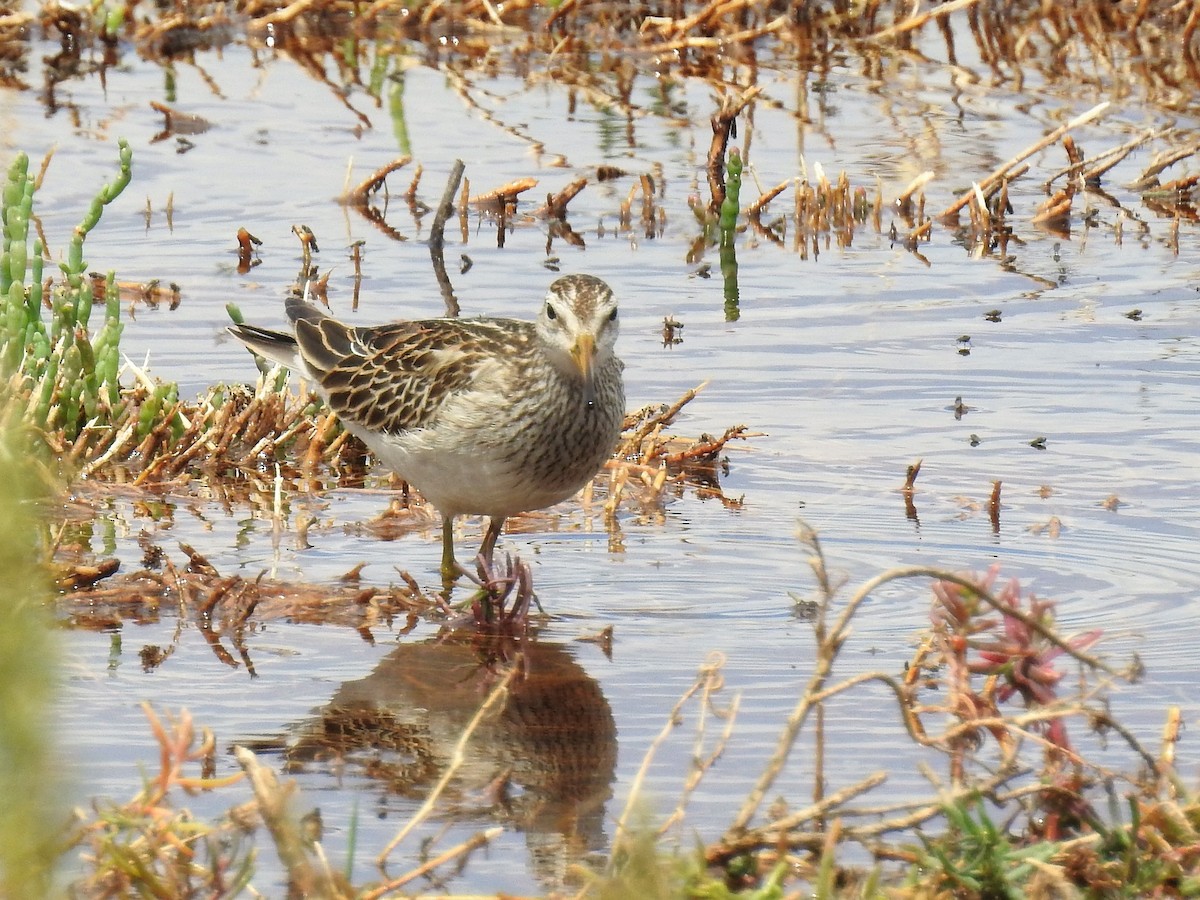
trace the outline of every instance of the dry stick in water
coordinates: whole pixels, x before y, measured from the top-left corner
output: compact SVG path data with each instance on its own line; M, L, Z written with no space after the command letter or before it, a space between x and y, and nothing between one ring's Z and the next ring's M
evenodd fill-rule
M765 795L781 772L808 715L817 702L828 697L823 687L832 670L832 665L849 634L849 623L859 607L874 590L892 581L913 578L926 578L945 581L969 589L994 609L1017 620L1064 652L1083 664L1119 678L1120 673L1094 656L1077 650L1027 612L1003 603L989 591L983 589L977 581L965 576L929 567L908 567L890 570L870 579L859 588L826 634L824 620L825 613L832 598L828 593L823 598L815 627L818 642L816 666L796 706L788 718L770 760L726 833L726 840L731 840L743 833L760 806Z
M165 129L169 132L184 134L194 134L208 130L212 126L209 121L198 115L183 113L157 101L151 101L149 106L164 116L165 124Z
M826 577L822 554L815 533L806 530L806 536L815 551L815 556L810 562L822 587L822 597L814 627L817 643L816 665L798 702L786 722L771 758L742 807L725 833L722 843L727 843L744 833L760 806L767 791L783 768L801 728L813 706L812 697L819 692L831 673L833 662L847 636L835 625L833 632L828 635L825 620L833 595ZM845 613L839 622L845 623Z
M723 841L709 851L711 855L710 862L750 849L765 843L776 843L789 832L802 823L823 818L849 801L883 784L887 779L887 772L879 771L867 776L854 784L847 786L800 810L768 824L733 841Z
M135 418L128 422L118 433L112 444L100 456L86 464L82 470L82 478L88 478L107 463L115 456L122 451L129 439L133 437L138 422Z
M1072 206L1075 189L1073 184L1057 191L1040 204L1036 213L1030 222L1033 224L1047 223L1056 224L1061 224L1065 223Z
M610 871L618 859L622 846L629 836L628 823L650 766L658 750L664 743L681 720L680 714L683 707L697 692L703 689L706 696L720 687L722 680L721 670L724 664L724 656L718 652L714 652L699 671L695 680L675 704L659 734L655 737L643 758L642 763L631 784L627 801L617 822L616 829L610 852Z
M317 4L320 0L296 0L282 9L277 9L270 13L259 17L255 24L263 27L282 22L289 22L305 12L311 7Z
M1156 769L1161 774L1166 774L1175 766L1176 748L1179 740L1182 724L1180 706L1170 706L1167 711L1167 718L1164 724L1162 739L1162 744Z
M571 182L557 194L548 194L546 202L543 206L534 211L533 215L554 218L565 218L567 204L586 187L588 182L586 177L579 177Z
M1101 115L1110 105L1109 101L1104 101L1066 123L1048 134L999 167L976 186L966 192L941 214L941 218L951 218L972 200L976 190L988 190L1009 172L1026 159L1057 141L1071 130L1089 122Z
M677 414L702 391L706 388L709 383L707 379L696 387L685 392L681 398L664 411L647 419L634 435L634 441L639 443L658 425L669 425Z
M707 22L726 11L721 8L731 5L721 0L710 0L703 8L689 16L679 19L670 19L663 23L666 29L678 35L691 31L699 25Z
M423 173L423 166L418 163L414 171L413 177L410 182L409 186L404 195L405 201L411 204L415 204L416 200L418 187Z
M761 25L740 31L710 36L683 36L673 40L649 45L642 48L644 53L659 55L690 48L701 48L712 49L746 43L767 35L787 29L793 25L793 13L784 13Z
M856 841L867 845L868 839L892 832L907 832L919 825L944 815L945 807L976 796L992 796L1005 782L1023 773L1001 763L998 772L981 782L963 785L941 793L936 801L838 811L842 821L842 834L846 841ZM708 864L718 865L741 853L761 847L777 849L781 846L820 848L827 839L828 829L808 831L778 830L772 824L731 837L727 835L706 850ZM804 812L815 810L821 817L870 787L871 777L829 796L826 810L817 809L816 804ZM848 817L875 817L903 809L912 809L908 814L857 825L845 824ZM887 849L868 846L870 850L884 856L888 855ZM1037 789L1044 790L1044 785L1038 785Z
M710 207L714 212L719 208L725 197L725 187L724 176L726 148L737 117L742 111L763 89L760 84L745 90L739 97L733 97L727 94L722 98L720 110L711 119L713 134L707 160L707 172L711 196Z
M736 425L728 428L720 438L707 440L699 439L695 443L676 452L658 453L667 447L656 448L655 454L646 453L647 461L654 459L662 459L668 467L678 466L690 460L712 458L725 447L728 442L736 438L743 439L755 436L764 436L761 432L750 433L745 425Z
M245 747L234 747L234 756L250 779L259 811L270 832L280 859L288 873L290 883L305 895L335 898L346 896L327 867L317 867L309 859L299 821L289 808L291 799L295 792L295 782L280 785L274 770L261 764L254 753Z
M525 177L507 183L482 195L470 199L470 204L480 206L488 206L494 204L502 211L511 202L515 202L519 194L531 189L537 185L537 179L530 177Z
M495 839L505 831L502 826L495 826L476 834L464 841L403 875L361 895L359 900L376 900L415 879L423 876L452 860L465 855Z
M762 193L759 198L747 207L746 213L749 218L759 217L763 209L769 202L783 192L794 180L789 179Z
M959 10L975 5L980 0L954 0L921 14L912 16L867 38L870 41L880 41L921 27L930 20L944 17Z
M699 719L696 729L696 741L692 756L692 766L675 809L659 828L658 833L662 836L675 824L684 818L688 801L705 774L723 754L731 736L740 706L740 694L734 695L727 709L718 711L712 704L712 694L723 687L723 680L710 678L705 681L704 692L699 704ZM711 751L705 756L703 742L706 729L706 715L710 709L717 717L726 719L726 725Z
M1128 186L1132 189L1139 190L1147 190L1158 184L1158 174L1178 161L1194 154L1200 149L1200 143L1194 143L1162 155L1156 154L1150 165L1146 167L1139 178Z
M444 191L433 220L429 244L433 267L449 317L457 317L461 310L445 267L444 258L444 230L446 222L454 209L454 198L463 175L465 165L461 159L455 159Z
M1049 194L1053 182L1062 177L1072 178L1078 175L1085 181L1097 179L1104 173L1125 159L1129 154L1147 141L1165 136L1167 132L1159 130L1150 130L1117 147L1102 152L1094 157L1081 159L1056 172L1043 185L1043 189Z
M391 162L377 170L366 179L343 195L340 202L364 206L368 203L370 195L380 190L385 184L387 175L409 164L412 160L411 156L405 155Z
M936 175L932 170L926 170L915 177L897 197L894 202L894 206L898 213L911 224L914 218L913 199ZM927 220L923 222L918 221L918 228L927 229L929 225ZM915 232L910 238L916 237Z
M465 761L465 749L472 736L482 722L493 709L507 699L509 685L524 664L518 658L491 692L467 725L455 746L449 765L423 804L378 855L376 861L381 868L385 865L387 858L399 843L431 813L438 799Z
M941 794L936 801L917 807L909 815L856 826L847 826L844 831L846 835L860 841L865 838L897 831L907 831L920 824L944 815L946 807L955 805L966 799L981 796L991 796L1002 784L1023 773L1009 766L1010 760L1006 756L997 767L997 772L982 782L958 786Z

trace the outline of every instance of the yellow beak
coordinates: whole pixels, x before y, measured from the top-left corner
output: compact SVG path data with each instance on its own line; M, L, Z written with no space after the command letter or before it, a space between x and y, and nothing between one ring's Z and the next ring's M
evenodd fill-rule
M593 335L584 334L579 336L571 350L571 356L583 377L583 397L585 404L588 408L593 407L595 402L594 382L595 341Z

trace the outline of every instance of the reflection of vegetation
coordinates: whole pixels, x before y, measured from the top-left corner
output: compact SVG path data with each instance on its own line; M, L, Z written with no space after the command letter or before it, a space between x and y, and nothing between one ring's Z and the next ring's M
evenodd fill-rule
M403 70L398 70L389 78L388 95L388 105L399 152L409 156L412 152L412 145L405 110L404 97L405 83L405 75ZM380 60L387 59L381 55ZM379 71L378 65L374 71Z
M740 302L737 276L738 267L735 243L731 242L721 244L719 252L720 265L722 276L724 296L724 307L726 321L737 321L740 316Z

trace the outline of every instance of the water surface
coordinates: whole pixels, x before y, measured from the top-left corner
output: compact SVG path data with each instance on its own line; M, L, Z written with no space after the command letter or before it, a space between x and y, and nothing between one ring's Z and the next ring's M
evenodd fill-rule
M596 778L582 787L544 780L558 759L533 737L542 719L489 733L455 802L447 844L497 820L509 830L449 885L456 891L536 892L560 885L570 859L602 857L638 766L676 701L714 650L725 656L726 694L741 693L741 713L726 753L692 799L687 827L713 839L740 805L809 673L813 634L792 596L811 597L814 583L795 533L800 517L819 532L830 565L852 586L891 566L918 564L982 571L994 563L1042 596L1056 597L1064 630L1105 629L1103 651L1119 664L1138 652L1149 677L1114 696L1114 710L1152 747L1169 702L1196 721L1198 477L1195 436L1200 364L1196 223L1159 217L1126 188L1149 159L1138 151L1104 178L1118 208L1099 195L1075 201L1095 208L1064 237L1031 225L1042 182L1066 163L1058 146L1034 156L1032 173L1010 186L1015 239L1001 252L980 252L964 231L938 223L917 254L890 238L891 210L843 244L826 234L800 252L791 222L780 245L751 231L738 238L739 318L729 320L716 251L687 258L698 231L687 198L703 193L714 91L706 81L635 76L635 113L596 103L547 78L450 74L413 59L386 84L380 104L352 85L346 98L370 125L288 55L239 40L166 69L127 50L106 74L59 84L55 110L35 91L0 90L0 160L57 149L37 202L55 254L97 187L112 176L118 135L134 145L134 181L87 242L90 264L128 281L176 281L184 299L177 310L136 308L126 330L126 353L187 393L256 377L250 357L224 333L226 302L237 302L250 322L276 326L300 260L293 224L314 229L335 313L358 322L443 313L426 241L431 216L416 218L401 199L412 167L390 181L389 235L335 201L346 185L405 152L425 167L418 197L434 206L455 157L465 160L473 194L525 176L540 180L521 210L604 164L631 174L588 186L568 207L581 248L552 235L545 220L521 217L498 243L495 224L478 217L447 231L446 259L463 313L529 316L555 272L590 272L610 281L621 301L629 408L672 400L704 380L709 384L676 424L681 433L717 432L739 422L762 434L729 451L723 503L688 487L651 514L628 504L611 534L599 514L568 503L545 525L503 541L531 564L548 618L536 639L557 679L545 704L594 710L574 739L596 747ZM355 816L361 860L368 860L423 800L422 753L442 753L463 725L467 699L438 703L436 623L372 628L373 644L352 629L269 621L245 637L254 673L219 660L195 625L166 611L157 620L107 633L65 630L68 666L58 723L79 797L131 795L157 754L137 704L189 711L227 746L247 743L295 772L307 803L321 807L328 853L340 861ZM738 141L750 162L743 197L821 167L889 200L926 168L930 212L1066 119L1108 97L1105 84L1067 94L1031 70L1022 89L956 78L935 35L921 37L916 55L887 59L881 76L849 58L823 76L823 86L780 63L759 71L764 97L741 122ZM260 513L195 500L159 517L121 496L104 505L92 549L137 567L144 528L174 557L175 541L193 545L222 572L330 583L360 562L373 584L397 581L397 567L433 586L440 552L435 527L389 542L360 527L388 505L383 491L346 489L291 500L291 515L315 515L306 546ZM890 771L885 800L929 793L898 718L881 692L864 689L832 706L826 781L835 788L880 767ZM839 671L901 670L928 615L929 589L918 581L884 588L861 611ZM330 707L364 702L428 710L423 744L390 749L376 732L341 765L307 743ZM1076 136L1092 152L1168 122L1194 136L1197 115L1116 97L1110 112ZM674 808L693 749L691 713L650 767L648 800L662 816ZM620 227L621 205L640 173L655 177L656 227ZM812 794L810 745L805 745L774 789L797 807ZM209 131L164 139L153 99L208 119ZM234 234L243 226L263 240L261 266L237 273ZM923 459L913 517L898 491L909 463ZM392 752L410 768L407 782L365 775ZM353 270L347 247L365 241L361 301L352 311ZM490 781L529 761L504 802L486 792ZM489 680L459 658L467 695L482 700ZM993 481L1004 483L998 530L985 512ZM143 668L139 652L148 645L172 649L162 666ZM682 321L682 344L662 346L663 317ZM36 85L50 42L35 41L28 80ZM612 658L584 638L613 627ZM226 808L221 795L190 800L201 815ZM1133 763L1115 744L1099 756L1119 768ZM460 526L460 547L480 539L480 522ZM1181 770L1190 775L1200 755L1184 741ZM775 217L791 214L790 189L770 207Z

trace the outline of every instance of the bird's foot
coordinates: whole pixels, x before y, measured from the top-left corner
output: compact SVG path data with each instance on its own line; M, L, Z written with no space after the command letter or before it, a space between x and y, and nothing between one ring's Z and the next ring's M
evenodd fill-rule
M532 603L541 608L532 587L532 568L513 555L505 554L502 564L481 554L476 557L476 573L461 568L462 573L478 587L470 602L477 625L515 627L525 631L528 624L528 614Z

